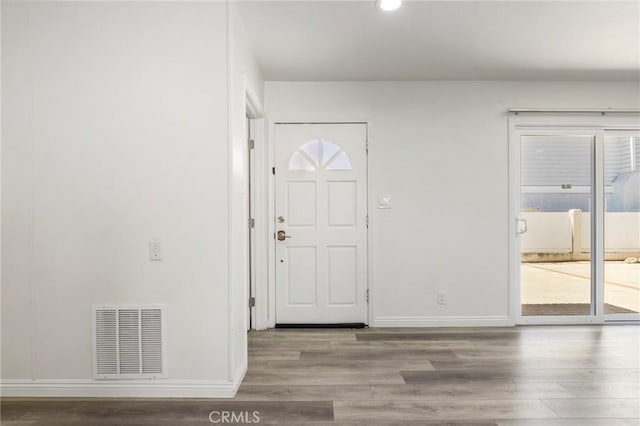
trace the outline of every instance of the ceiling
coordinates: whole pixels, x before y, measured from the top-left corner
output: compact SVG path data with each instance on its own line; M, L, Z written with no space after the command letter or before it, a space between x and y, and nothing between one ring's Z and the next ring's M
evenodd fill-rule
M375 8L375 1L239 1L238 8L266 80L317 81L370 80L640 80L640 1L517 1L406 1L398 11L385 13Z

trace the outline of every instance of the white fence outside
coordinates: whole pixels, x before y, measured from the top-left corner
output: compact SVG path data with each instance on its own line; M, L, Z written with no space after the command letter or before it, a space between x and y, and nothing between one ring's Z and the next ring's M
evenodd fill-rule
M640 251L640 213L624 213L605 213L605 220L604 235L605 243L605 252L636 252ZM589 224L591 215L588 213L582 213L582 224L581 228L582 236L582 252L590 252L590 233Z
M590 213L584 213L579 210L571 210L567 212L522 212L522 217L527 220L528 231L521 236L521 251L525 254L570 254L577 255L590 252ZM640 253L640 213L617 212L605 214L605 227L604 232L606 253L619 253L623 254Z
M521 236L521 251L524 253L572 253L572 227L570 216L567 212L523 212L522 216L527 222L528 231Z

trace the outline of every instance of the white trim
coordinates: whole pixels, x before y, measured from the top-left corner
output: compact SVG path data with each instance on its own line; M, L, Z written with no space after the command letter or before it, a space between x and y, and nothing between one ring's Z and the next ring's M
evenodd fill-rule
M78 380L48 379L32 380L28 379L8 380L3 380L0 388L2 397L90 397L103 398L107 397L120 398L234 398L244 374L234 381L214 380L196 380L126 381L120 380L112 382L107 382L103 380Z
M598 324L602 324L603 322L601 316L591 315L568 315L564 316L560 315L541 315L539 316L520 316L516 322L519 325L575 325Z
M259 101L259 98L255 95L253 91L249 86L247 82L247 78L245 74L245 84L246 112L247 116L251 119L256 119L264 117L264 113L263 108Z
M635 131L639 128L638 124L630 123L632 119L627 116L559 116L550 114L548 115L524 116L513 116L509 117L510 128L518 130L538 132L533 134L552 136L559 135L555 132L562 129L575 136L580 134L575 131L586 130L588 135L592 130L623 131Z
M246 144L251 137L255 143L253 151L245 145L243 159L243 190L246 195L243 208L247 221L252 215L250 204L253 203L253 219L257 221L254 229L247 229L245 245L251 237L251 244L244 251L244 265L250 265L253 270L245 271L246 277L245 285L249 284L257 301L257 292L256 281L262 278L259 274L258 262L262 262L263 253L260 249L261 238L259 232L265 218L261 217L261 207L262 198L260 194L263 182L258 177L264 164L259 157L258 145L262 142L257 138L263 136L262 132L256 131L264 114L262 105L249 86L247 76L243 74L243 79L245 110L245 118L251 128L248 135L246 120L244 128L244 140ZM257 316L258 306L249 309L251 318L249 320L252 325L246 324L244 329L257 328ZM245 310L248 303L249 291L245 298ZM253 165L251 159L251 150L253 154ZM260 150L265 149L260 146Z
M270 241L269 237L271 218L269 211L269 176L271 172L268 159L268 140L267 136L268 130L268 123L266 119L253 119L253 138L255 142L253 177L252 175L254 202L253 210L255 222L253 247L255 251L253 258L255 262L255 281L253 286L256 303L253 318L253 327L257 330L267 329L269 325L269 298L268 285L270 265L269 256L269 247Z
M591 271L592 279L592 291L591 295L592 305L592 312L599 323L604 323L604 218L605 214L604 171L604 130L595 133L595 138L593 146L592 173L593 173L592 214L592 220L591 247L590 251L592 260L592 267Z
M275 165L275 123L272 121L268 121L267 128L267 147L268 151L266 155L267 166L265 171L267 175L268 187L267 201L268 217L268 236L269 240L268 249L268 278L267 282L268 302L268 310L267 315L269 328L275 327L276 321L276 312L275 289L276 284L275 271L275 217L275 175L271 172Z
M248 370L248 350L245 357L244 357L241 364L236 371L234 379L232 383L232 387L233 393L231 397L235 397L236 394Z
M249 118L249 103L247 102L245 109L246 116L245 121L245 127L247 131L246 138L247 144L245 148L247 152L246 170L247 174L245 189L247 196L247 221L253 221L253 226L250 226L247 232L249 240L247 251L248 279L247 282L247 300L256 296L257 264L256 258L257 252L257 239L258 231L256 219L257 215L256 197L258 193L256 190L256 160L257 154L255 150L255 119ZM248 315L246 327L247 330L255 329L256 325L256 305L248 307ZM249 141L253 141L251 147Z
M510 317L506 316L403 316L377 317L373 322L372 327L471 327L502 326L508 327L516 325Z
M616 314L605 314L604 317L605 324L609 324L614 325L621 323L626 323L630 322L636 324L640 319L640 313L620 313Z
M368 313L367 322L371 327L374 322L375 314L374 310L376 293L375 291L374 266L374 242L373 234L375 219L373 214L376 206L374 205L376 197L371 195L371 190L372 174L369 159L369 149L373 146L371 134L375 134L372 130L376 122L371 118L364 121L366 124L366 177L367 199L367 216L368 220L367 225L367 278L368 300Z
M509 316L511 321L516 323L521 315L521 302L520 269L521 256L520 249L520 235L517 231L517 226L516 222L520 214L520 207L518 203L520 195L520 145L516 129L517 125L516 118L510 117L508 120L508 144L509 166L508 170L509 222L507 226L509 232L508 237L509 254L508 271Z
M611 113L634 114L640 113L640 108L613 108L610 107L606 108L509 108L507 112L516 114L525 113L543 113L566 114L595 113L604 114Z
M218 380L118 380L111 381L95 380L40 379L36 380L26 379L15 379L3 380L0 384L0 396L5 397L88 397L103 398L107 397L118 398L234 398L247 372L248 365L246 356L236 371L234 381Z
M245 93L245 107L246 115L251 119L259 119L264 117L264 111L259 99L250 86L246 74L243 74L244 85Z

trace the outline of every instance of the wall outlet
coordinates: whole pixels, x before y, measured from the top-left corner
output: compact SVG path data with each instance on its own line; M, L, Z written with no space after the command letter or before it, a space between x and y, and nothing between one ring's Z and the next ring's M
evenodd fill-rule
M440 305L446 305L447 303L447 292L445 291L438 291L437 294L437 303Z
M150 240L149 243L149 252L150 260L155 261L163 260L162 259L162 254L161 245L159 241L155 240Z

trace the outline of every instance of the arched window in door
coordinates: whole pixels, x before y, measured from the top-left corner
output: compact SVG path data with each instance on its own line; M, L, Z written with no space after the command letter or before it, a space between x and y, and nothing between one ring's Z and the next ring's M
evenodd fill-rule
M352 170L351 162L347 153L338 145L330 141L320 139L309 141L298 147L291 156L289 163L289 170L303 170L307 171L328 170Z

